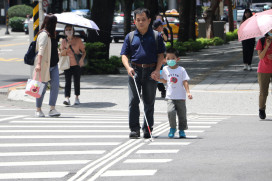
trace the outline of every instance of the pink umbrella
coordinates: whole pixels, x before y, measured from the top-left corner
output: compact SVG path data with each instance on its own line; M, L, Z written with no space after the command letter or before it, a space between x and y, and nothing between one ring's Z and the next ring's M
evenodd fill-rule
M239 41L240 41L256 37L263 36L269 31L272 29L272 10L268 10L260 13L257 13L251 17L241 24L238 31L238 37Z

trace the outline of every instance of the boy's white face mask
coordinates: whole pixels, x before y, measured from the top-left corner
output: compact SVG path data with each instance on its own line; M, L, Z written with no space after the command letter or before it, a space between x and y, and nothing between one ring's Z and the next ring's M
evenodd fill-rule
M172 67L176 65L176 60L172 59L168 60L167 59L167 64Z

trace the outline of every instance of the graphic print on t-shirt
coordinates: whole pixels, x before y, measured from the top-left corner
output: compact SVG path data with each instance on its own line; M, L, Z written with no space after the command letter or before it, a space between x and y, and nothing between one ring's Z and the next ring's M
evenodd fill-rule
M175 77L171 77L170 80L171 83L177 83L178 79Z

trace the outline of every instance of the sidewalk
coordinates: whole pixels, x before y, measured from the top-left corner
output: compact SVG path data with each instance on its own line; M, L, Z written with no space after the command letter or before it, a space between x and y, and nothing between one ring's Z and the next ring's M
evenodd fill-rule
M188 55L181 58L180 64L185 67L191 79L190 84L191 89L194 99L187 101L187 105L188 113L204 113L227 114L256 114L258 110L258 86L256 73L258 58L255 52L253 64L253 71L242 71L242 52L241 43L236 40L225 45L213 47L197 52L188 53ZM88 75L82 76L81 83L81 93L80 98L81 104L78 106L70 106L75 109L80 108L113 111L128 111L128 105L127 72L123 68L120 75ZM12 100L19 100L35 102L33 98L24 94L24 89L10 90L8 98ZM160 93L158 90L155 106L155 112L166 112L166 104L165 100L160 98ZM63 106L64 96L64 89L61 88L57 102L57 106ZM48 104L49 94L47 91L44 100L44 105ZM64 87L64 77L60 76L60 86ZM74 104L74 96L71 96L71 103Z

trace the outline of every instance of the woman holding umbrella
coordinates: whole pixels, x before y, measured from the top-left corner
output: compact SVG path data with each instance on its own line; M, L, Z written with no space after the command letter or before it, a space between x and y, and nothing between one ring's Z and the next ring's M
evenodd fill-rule
M251 66L253 54L254 50L255 42L255 38L249 38L251 39L244 40L242 41L243 53L243 60L244 66L243 70L250 70L251 72L252 68ZM242 23L252 16L252 13L250 9L245 9L243 16L243 18Z
M66 100L62 103L69 106L70 104L71 88L71 81L73 75L74 84L75 95L75 97L76 95L74 104L79 106L80 102L79 100L80 90L80 81L81 71L80 66L81 68L84 64L84 59L86 55L85 48L85 47L82 41L79 37L74 36L74 29L72 25L66 25L64 31L66 38L62 40L60 48L61 50L61 56L69 56L70 60L70 68L66 70L64 70L65 76L65 96ZM80 54L81 52L82 54L81 58L76 55Z
M258 51L259 59L260 59L258 67L258 80L260 89L259 100L259 115L260 119L265 119L266 117L265 108L266 110L266 102L268 94L269 84L272 79L272 43L271 45L272 39L272 28L265 36L263 43L261 39L259 40L257 44L256 49Z

